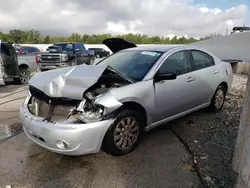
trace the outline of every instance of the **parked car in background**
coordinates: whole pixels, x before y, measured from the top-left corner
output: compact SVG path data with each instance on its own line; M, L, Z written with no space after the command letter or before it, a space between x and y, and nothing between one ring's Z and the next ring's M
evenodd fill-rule
M29 95L20 109L20 115L25 133L35 143L51 151L67 155L79 155L99 152L101 148L106 152L113 155L124 155L135 149L139 142L143 131L148 131L167 122L203 108L207 108L214 112L220 111L224 104L225 98L232 85L233 75L231 65L221 60L209 52L196 47L183 45L175 46L160 46L138 47L122 39L109 39L104 41L114 54L102 60L95 65L83 65L72 68L70 67L37 74L31 78L29 85Z
M18 55L15 51L15 49L11 43L1 41L1 53L0 62L1 66L2 66L0 75L1 83L2 84L14 84L12 83L19 84L27 84L30 78L30 74L38 69L37 58L37 54L31 54L33 53L22 55Z
M29 46L18 46L20 47L15 47L15 52L16 50L17 55L23 55L30 54L28 55L32 54L34 55L40 52L40 51L37 47Z
M97 58L101 58L106 57L110 55L110 52L105 50L102 48L88 48L89 50L93 50L95 54L96 59Z
M3 85L10 79L17 81L20 79L20 71L19 71L17 55L15 52L15 50L11 43L5 42L0 40L0 84Z
M250 27L246 27L245 26L241 27L233 27L231 34L233 34L243 32L250 32Z
M20 78L20 82L23 84L27 84L31 76L31 73L38 71L39 66L38 65L38 61L37 54L35 53L30 53L28 54L18 55L18 64L21 76Z
M61 68L83 64L85 64L89 65L93 63L95 58L94 55L94 51L92 50L86 50L85 45L81 43L77 43L64 42L60 43L57 43L52 46L48 47L47 51L38 53L38 62L40 70L43 71L53 69Z

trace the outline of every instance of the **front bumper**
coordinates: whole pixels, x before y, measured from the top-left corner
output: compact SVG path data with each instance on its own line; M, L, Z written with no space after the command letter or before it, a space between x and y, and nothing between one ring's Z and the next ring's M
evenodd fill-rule
M81 155L95 153L99 153L103 139L109 127L113 122L113 120L106 120L98 122L86 124L79 124L53 123L42 121L44 119L31 114L28 109L27 104L23 104L20 109L20 114L21 120L23 124L23 128L25 133L28 137L30 139L37 144L53 152L66 155ZM67 147L62 149L62 141L67 144Z
M39 69L42 70L46 70L55 69L67 67L71 66L71 62L61 62L57 63L51 62L45 62L47 63L43 62L38 62L39 66Z

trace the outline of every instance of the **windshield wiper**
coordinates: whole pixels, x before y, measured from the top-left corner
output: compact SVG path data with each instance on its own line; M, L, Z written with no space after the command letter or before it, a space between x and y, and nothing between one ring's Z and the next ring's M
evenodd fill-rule
M107 66L107 67L110 71L115 73L117 75L123 79L132 83L136 82L135 81L135 80L132 79L127 77L128 76L125 76L111 67L112 66Z

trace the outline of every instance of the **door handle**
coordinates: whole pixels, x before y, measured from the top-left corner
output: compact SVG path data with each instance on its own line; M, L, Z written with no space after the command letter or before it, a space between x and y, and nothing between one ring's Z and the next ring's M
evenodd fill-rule
M187 82L193 82L195 79L196 78L190 77L187 79Z
M219 72L215 69L213 73L214 74L218 74Z

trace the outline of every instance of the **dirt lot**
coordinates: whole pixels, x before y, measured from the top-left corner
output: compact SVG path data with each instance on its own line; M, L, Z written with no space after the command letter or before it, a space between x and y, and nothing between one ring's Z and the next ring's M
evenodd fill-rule
M40 147L29 141L23 133L8 140L0 145L0 169L5 169L0 171L0 187L10 184L14 187L106 187L200 187L197 171L206 187L233 187L236 177L231 165L240 117L247 77L243 75L235 75L233 83L233 88L227 97L225 105L222 111L216 114L208 112L204 110L194 113L162 126L146 134L138 149L126 156L118 158L112 157L102 152L98 154L94 155L79 157L68 157L52 153ZM25 88L20 88L15 86L0 88L0 119L1 125L11 125L9 130L17 131L21 129L19 122L19 107L23 100L26 94ZM1 136L1 126L0 127L0 138Z
M232 168L232 159L236 141L242 107L244 100L244 96L247 80L247 76L241 75L235 75L232 89L227 97L224 108L221 112L214 114L206 112L205 110L194 113L172 122L168 124L173 127L173 129L189 147L197 163L201 175L206 185L210 187L226 187L228 188L233 187L236 179L236 175Z

